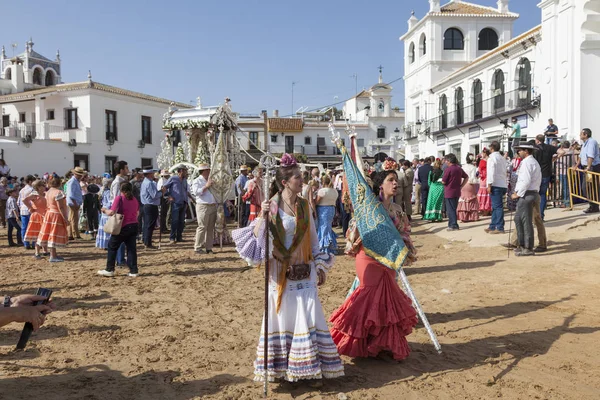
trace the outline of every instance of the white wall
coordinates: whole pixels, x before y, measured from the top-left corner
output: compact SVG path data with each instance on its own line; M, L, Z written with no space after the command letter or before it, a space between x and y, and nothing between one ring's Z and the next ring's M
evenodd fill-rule
M84 154L88 156L90 172L96 175L105 173L105 155L128 161L130 168L142 167L142 158L152 159L152 165L156 167L156 158L160 150L160 143L165 135L162 129L162 117L169 105L89 89L84 91L65 92L45 95L46 99L2 105L6 113L11 114L11 120L18 120L19 111L27 111L27 122L31 122L31 114L37 110L38 123L47 122L55 133L50 135L58 140L35 140L28 147L19 140L16 144L4 144L0 147L5 150L5 159L15 174L22 175L33 173L55 172L63 174L74 166L74 154ZM118 139L110 149L106 144L105 125L105 113L106 109L117 111L117 127ZM152 144L146 144L144 148L137 148L142 137L141 122L142 115L152 117ZM64 130L64 108L73 107L78 109L78 130ZM47 109L55 109L55 121L46 121ZM77 146L72 148L67 145L69 138L77 138L78 142Z

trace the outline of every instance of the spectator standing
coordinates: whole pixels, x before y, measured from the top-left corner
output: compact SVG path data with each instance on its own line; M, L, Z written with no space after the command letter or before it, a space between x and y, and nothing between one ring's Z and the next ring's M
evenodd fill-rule
M18 205L20 213L21 227L21 237L24 238L29 223L30 215L30 211L24 203L24 199L28 197L33 191L32 183L36 178L32 175L28 175L24 180L25 185L20 191L18 195L17 205ZM30 250L35 248L35 244L27 242L23 242L26 249Z
M21 246L23 245L22 237L21 232L21 228L19 225L19 209L17 203L18 191L14 188L8 188L6 192L9 197L8 198L6 205L5 215L7 223L8 229L8 242L10 247ZM16 230L17 242L15 245L12 235L13 229Z
M490 196L492 211L491 222L489 226L485 231L488 233L504 233L505 220L504 219L503 201L507 191L507 174L508 166L506 160L499 152L500 148L499 142L495 141L490 144L490 154L487 161L487 191Z
M429 188L429 178L430 172L434 169L431 165L431 158L426 158L421 166L418 171L418 181L421 186L420 196L421 202L421 215L424 217L426 213L427 204L428 200Z
M470 222L479 220L479 206L477 198L477 193L479 189L479 180L477 176L477 168L474 163L474 155L470 153L466 155L466 162L462 168L469 178L467 184L462 188L457 211L457 217L462 222Z
M245 187L248 180L248 168L245 164L240 167L240 175L236 178L235 185L236 197L238 201L238 219L240 227L246 227L248 223L249 213L249 208L246 207L246 202L241 197L245 194Z
M403 189L402 198L402 202L401 204L410 222L412 219L412 214L413 212L412 203L413 183L415 175L414 171L410 162L406 160L401 163L400 169L404 172L404 178L406 182Z
M4 177L9 178L10 176L10 169L6 163L4 159L0 159L0 177Z
M106 269L98 271L98 274L107 277L113 277L115 273L115 267L117 256L117 252L121 244L125 243L127 250L127 264L129 268L129 277L138 277L136 239L138 228L137 218L139 210L139 204L133 195L132 185L128 182L124 182L121 186L120 191L120 195L116 197L112 204L111 209L106 212L110 217L116 213L123 214L122 228L118 235L111 235L108 245L108 252Z
M444 198L446 205L446 212L449 220L448 223L448 231L455 231L459 229L459 226L457 220L457 214L458 202L461 195L461 190L468 182L468 176L458 163L458 158L453 154L451 153L445 156L447 163L446 168L443 173L442 182L444 186Z
M68 229L69 240L82 239L79 230L79 212L83 202L83 196L80 182L86 174L82 167L77 167L72 170L72 176L66 184L66 190L67 204L69 208Z
M558 139L559 132L559 128L554 124L553 119L549 119L548 121L548 125L544 133L545 139L545 144L551 144L552 140L554 139Z
M487 190L487 164L488 158L490 154L490 149L484 148L478 163L478 168L480 183L480 187L477 195L478 199L480 212L485 216L490 215L492 209L490 196Z
M46 193L47 210L38 236L37 243L42 248L47 247L50 251L50 262L63 262L64 258L57 256L57 248L66 246L68 242L68 208L65 194L60 190L61 184L60 178L55 177L50 179L48 191Z
M559 177L560 189L562 200L561 208L566 208L570 207L570 194L568 182L568 170L574 166L574 152L569 141L566 140L562 142L561 147L557 150L556 159L556 171Z
M583 143L581 150L580 157L582 168L591 172L600 173L600 150L598 146L598 142L592 138L592 131L588 128L584 128L579 135ZM595 189L595 193L587 193L588 198L593 198L598 201L600 193L598 178L594 178L596 183L590 186ZM589 207L583 213L597 213L600 211L598 203L589 202Z
M541 201L540 206L542 220L544 220L547 201L547 194L550 183L552 179L553 169L552 161L554 156L557 154L558 148L554 146L544 143L544 134L536 135L535 143L538 149L534 154L534 157L538 162L540 166L542 175L542 180L539 192Z
M152 243L153 232L156 226L159 215L159 207L163 192L166 188L158 190L154 177L156 170L149 168L143 170L144 179L141 185L140 192L140 203L143 209L143 237L143 242L146 249L155 249L156 247Z
M533 224L533 209L534 205L539 199L539 191L542 181L542 175L540 166L533 156L535 146L531 144L524 144L516 147L516 149L523 160L520 165L518 178L513 199L518 199L515 217L515 227L517 232L518 242L518 247L515 251L515 256L531 256L535 255L533 248L534 243Z
M514 153L514 151L515 147L519 145L521 140L521 127L516 117L511 118L512 124L512 133L510 137L511 140L512 138L512 145L511 147Z
M141 195L141 189L142 183L144 179L144 175L141 168L136 168L133 172L133 177L130 182L132 183L133 193L134 196L142 208ZM140 212L138 218L138 235L137 240L139 240L140 235L143 235L143 212ZM152 169L150 165L150 167L145 167L148 169Z
M332 226L333 219L335 212L335 205L338 198L338 193L332 186L330 176L324 176L322 179L322 188L318 189L315 202L317 215L316 226L319 243L319 245L321 252L329 254L337 254L338 247L336 235L333 231Z
M87 184L87 192L83 196L83 204L82 206L83 214L87 219L87 232L90 236L90 240L95 241L99 226L99 218L101 207L100 199L99 196L100 188L96 183Z
M208 254L212 253L214 238L214 234L217 217L217 203L215 198L209 189L213 183L209 178L211 170L209 164L199 164L200 175L192 182L192 193L196 200L196 209L198 226L196 232L194 249L197 254L201 254L205 252Z
M188 192L187 174L188 172L186 167L182 166L177 169L177 174L169 178L169 180L163 185L166 189L171 205L171 221L170 244L173 244L184 241L182 237L185 223L185 214L187 202Z
M4 176L0 178L0 228L6 228L6 214L5 216L6 208L6 204L8 199L8 195L6 192L8 189L8 179Z
M416 214L421 214L421 184L419 180L418 170L419 170L421 166L423 161L415 158L412 163L414 173L413 186L414 206L414 210Z

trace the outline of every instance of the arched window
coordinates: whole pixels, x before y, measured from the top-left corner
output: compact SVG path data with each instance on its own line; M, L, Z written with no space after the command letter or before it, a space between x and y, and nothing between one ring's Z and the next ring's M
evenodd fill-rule
M531 72L531 65L530 61L526 58L522 58L519 62L517 66L518 86L518 102L519 106L524 106L530 104L531 100L532 77Z
M410 64L414 63L415 59L415 47L414 42L411 42L410 46L409 47L409 62Z
M460 125L464 123L464 94L463 89L460 87L456 89L455 94L455 103L456 121L456 125Z
M55 84L55 80L53 71L49 70L46 72L45 81L45 86L51 86Z
M455 28L449 28L444 35L444 50L464 50L464 37L462 33L459 29Z
M490 50L495 49L498 45L498 35L493 29L489 28L485 28L479 33L478 42L478 50Z
M12 69L10 67L5 70L4 79L11 80L12 78Z
M42 72L41 68L35 68L33 74L33 84L40 85L42 85Z
M483 101L482 86L482 82L478 79L473 82L473 100L474 110L473 119L476 120L483 118Z
M421 55L425 55L427 51L426 35L423 33L420 38L420 53Z
M503 112L505 108L505 81L504 74L502 70L498 69L494 74L493 80L494 84L494 109L495 113Z
M440 97L439 111L440 113L440 129L446 129L448 126L447 97L445 94Z

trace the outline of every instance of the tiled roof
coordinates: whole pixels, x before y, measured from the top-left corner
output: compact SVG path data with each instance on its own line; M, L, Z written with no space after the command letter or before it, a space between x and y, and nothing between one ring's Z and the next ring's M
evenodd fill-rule
M460 74L464 71L472 68L479 64L485 60L493 56L508 50L512 48L522 42L534 37L541 32L541 25L538 25L530 30L514 38L502 45L494 49L479 57L473 61L469 64L456 71L437 83L432 87L436 87L451 79Z
M303 128L303 120L300 118L268 118L268 132L302 132Z
M441 7L441 11L438 13L430 13L431 15L438 16L480 16L505 17L509 16L517 18L518 14L509 12L507 13L500 13L497 8L483 6L458 0L454 0L449 3Z
M0 103L7 103L32 99L37 95L56 92L63 92L90 89L100 90L106 92L140 99L169 105L172 103L176 106L182 108L192 108L189 104L174 102L170 100L153 96L116 87L92 81L85 81L76 83L60 84L39 89L38 89L0 96Z

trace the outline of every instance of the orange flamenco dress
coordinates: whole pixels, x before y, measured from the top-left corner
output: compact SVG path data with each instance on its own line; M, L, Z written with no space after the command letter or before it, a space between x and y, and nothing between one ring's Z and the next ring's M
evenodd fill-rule
M417 321L416 312L409 297L400 288L396 280L396 271L385 266L366 254L353 220L348 231L346 253L356 257L356 273L360 284L337 310L332 314L330 321L333 325L330 331L340 354L352 357L376 357L381 351L390 351L394 359L401 360L409 356L410 350L406 337L410 334ZM405 264L415 260L416 251L410 238L410 223L399 205L393 204L388 212L406 245L409 251Z
M63 192L55 188L51 188L46 192L47 209L38 238L37 244L42 247L54 248L66 246L68 242L67 223L65 218L61 209L66 209L66 198Z
M32 243L36 242L42 226L47 207L47 202L45 197L40 195L35 191L31 193L34 196L31 203L33 210L31 214L29 222L25 235L24 241Z

